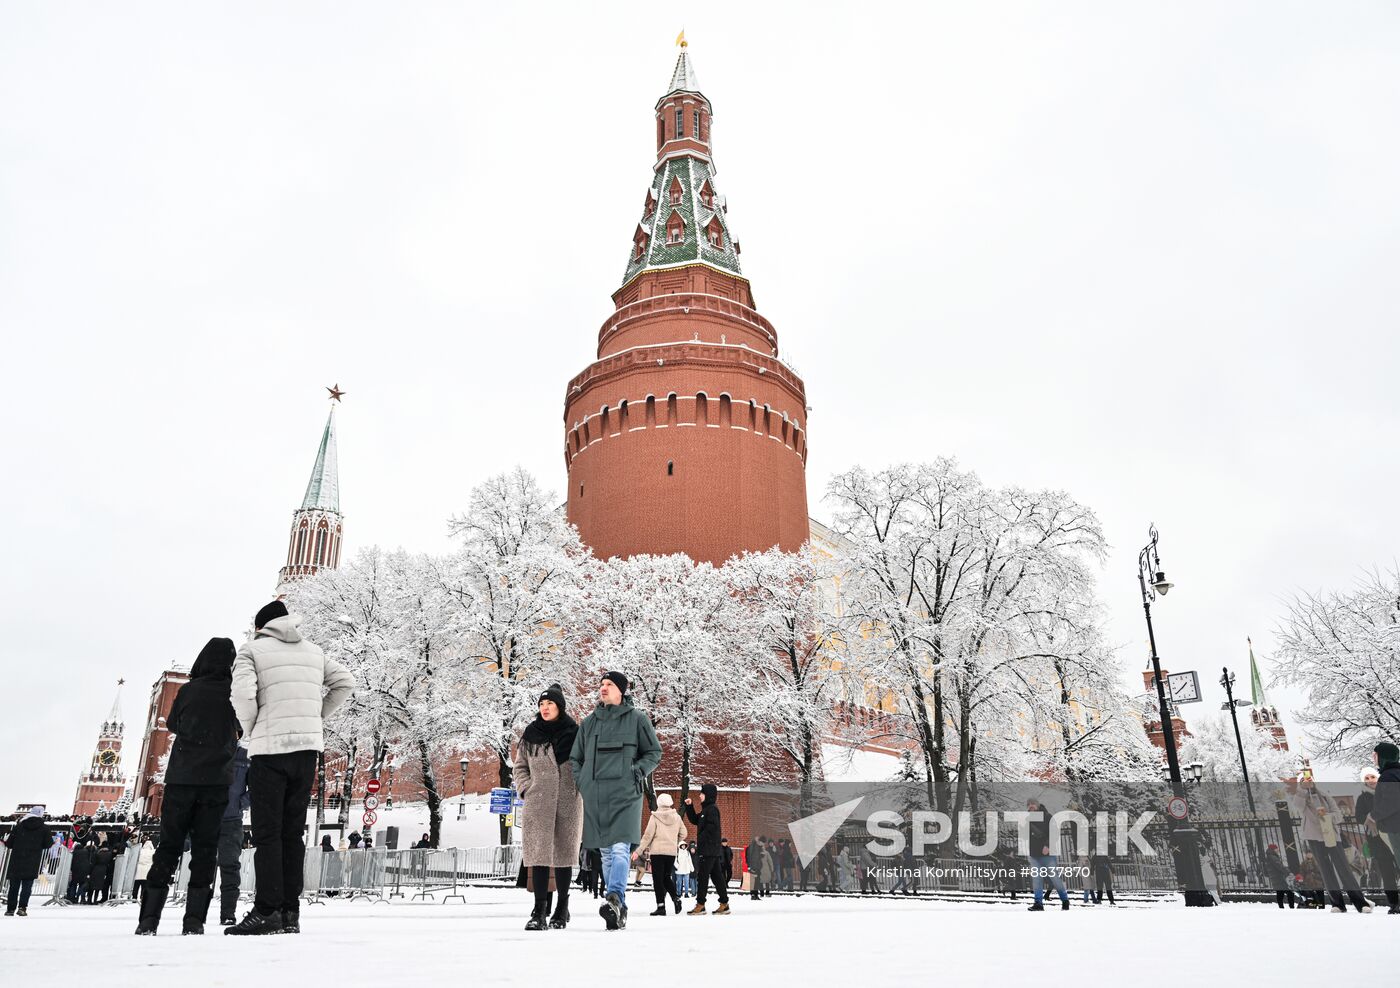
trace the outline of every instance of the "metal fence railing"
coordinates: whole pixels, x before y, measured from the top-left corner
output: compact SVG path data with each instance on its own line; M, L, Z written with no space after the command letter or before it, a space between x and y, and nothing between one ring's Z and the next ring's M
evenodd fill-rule
M521 861L521 846L429 850L425 849L397 850L381 849L334 851L307 850L304 860L303 894L308 902L320 902L327 898L389 902L395 899L464 900L463 888L476 884L494 884L515 879ZM86 900L82 884L71 881L72 851L58 844L41 859L40 875L31 888L31 905L70 905ZM135 896L140 849L134 846L113 857L109 883L94 899L112 906L131 902ZM255 849L247 848L240 854L240 897L250 899L256 894ZM188 854L182 856L171 886L172 903L182 900L189 882ZM0 876L8 871L8 850L0 846ZM0 895L8 891L8 881L0 883Z

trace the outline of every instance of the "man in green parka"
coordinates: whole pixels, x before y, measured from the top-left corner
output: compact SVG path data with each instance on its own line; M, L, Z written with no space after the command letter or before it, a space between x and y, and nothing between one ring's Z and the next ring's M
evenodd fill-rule
M640 843L645 780L661 762L661 749L649 718L635 707L626 695L628 680L621 672L609 671L602 676L599 691L600 702L579 727L570 756L574 779L584 803L583 846L601 850L606 897L600 912L609 930L626 928L625 893L632 849Z

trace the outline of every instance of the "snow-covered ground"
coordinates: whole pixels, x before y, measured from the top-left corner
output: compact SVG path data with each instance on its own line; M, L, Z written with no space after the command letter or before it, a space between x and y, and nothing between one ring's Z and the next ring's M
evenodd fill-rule
M689 983L712 985L887 985L1130 984L1157 979L1180 985L1371 984L1389 983L1395 967L1390 947L1400 930L1400 917L1280 911L1270 905L1232 905L1190 911L1178 905L1075 908L1030 915L1021 904L973 904L780 896L756 902L735 896L731 917L645 916L651 898L629 893L632 915L626 932L606 933L592 899L574 895L574 921L569 930L525 933L528 896L515 889L469 889L467 905L334 903L303 907L303 935L240 939L224 937L216 926L204 938L181 938L176 910L158 938L136 938L136 907L36 907L28 918L0 918L0 962L5 984L278 986L332 982L342 986L399 984L562 985Z

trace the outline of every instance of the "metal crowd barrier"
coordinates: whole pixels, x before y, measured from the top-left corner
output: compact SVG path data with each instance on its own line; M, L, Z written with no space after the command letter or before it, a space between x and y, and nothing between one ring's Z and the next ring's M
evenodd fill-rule
M388 902L395 900L466 901L462 890L469 885L514 880L522 858L519 844L502 847L394 850L378 848L327 852L309 848L304 856L303 895L309 904L333 898L349 901ZM71 852L67 847L57 846L45 855L31 894L31 905L69 905ZM134 901L140 848L134 844L123 854L114 857L110 892L105 904L118 905ZM256 893L254 849L247 848L240 853L240 897L250 901ZM180 903L186 893L189 879L188 855L182 855L171 885L171 903ZM6 872L9 851L0 845L0 876Z

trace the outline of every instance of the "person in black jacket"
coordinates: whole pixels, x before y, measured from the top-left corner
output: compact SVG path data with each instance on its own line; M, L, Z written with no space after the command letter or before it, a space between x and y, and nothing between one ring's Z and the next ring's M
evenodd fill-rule
M89 904L97 904L106 901L109 889L114 855L111 849L105 841L100 841L95 847L95 852L83 901Z
M1296 897L1289 880L1288 870L1283 861L1277 844L1270 843L1267 847L1264 860L1264 870L1270 886L1275 890L1278 907L1284 909L1286 900L1288 909L1296 908Z
M1029 848L1028 859L1032 877L1033 904L1029 907L1029 911L1043 911L1044 880L1048 878L1059 895L1062 910L1069 910L1069 898L1053 846L1050 822L1051 815L1036 798L1027 801L1027 810L1029 826Z
M11 850L6 875L9 881L5 916L26 916L33 883L38 876L43 855L53 846L52 830L44 823L44 807L34 805L18 823L3 843Z
M190 874L182 933L201 935L212 895L221 824L235 775L234 768L239 728L230 699L235 646L229 638L212 638L202 649L191 670L191 679L178 692L166 722L175 739L166 771L160 842L142 894L137 935L155 935L169 887L187 837L190 841Z
M724 847L722 843L722 823L717 801L717 786L708 783L701 786L702 799L690 797L685 800L685 814L690 823L697 827L696 852L697 903L687 915L701 915L706 913L707 887L712 880L718 892L719 905L715 915L729 915L727 884L724 871Z
M1390 741L1381 741L1374 747L1374 756L1379 771L1373 799L1368 809L1368 815L1377 832L1386 836L1391 854L1390 859L1400 870L1400 747ZM1388 891L1389 913L1400 914L1400 908L1393 893Z
M68 892L68 900L76 905L86 896L88 883L96 852L95 848L91 842L85 840L73 848L70 864L70 880Z
M727 838L722 838L721 843L723 863L722 864L725 886L732 882L733 872L733 851L728 842Z

